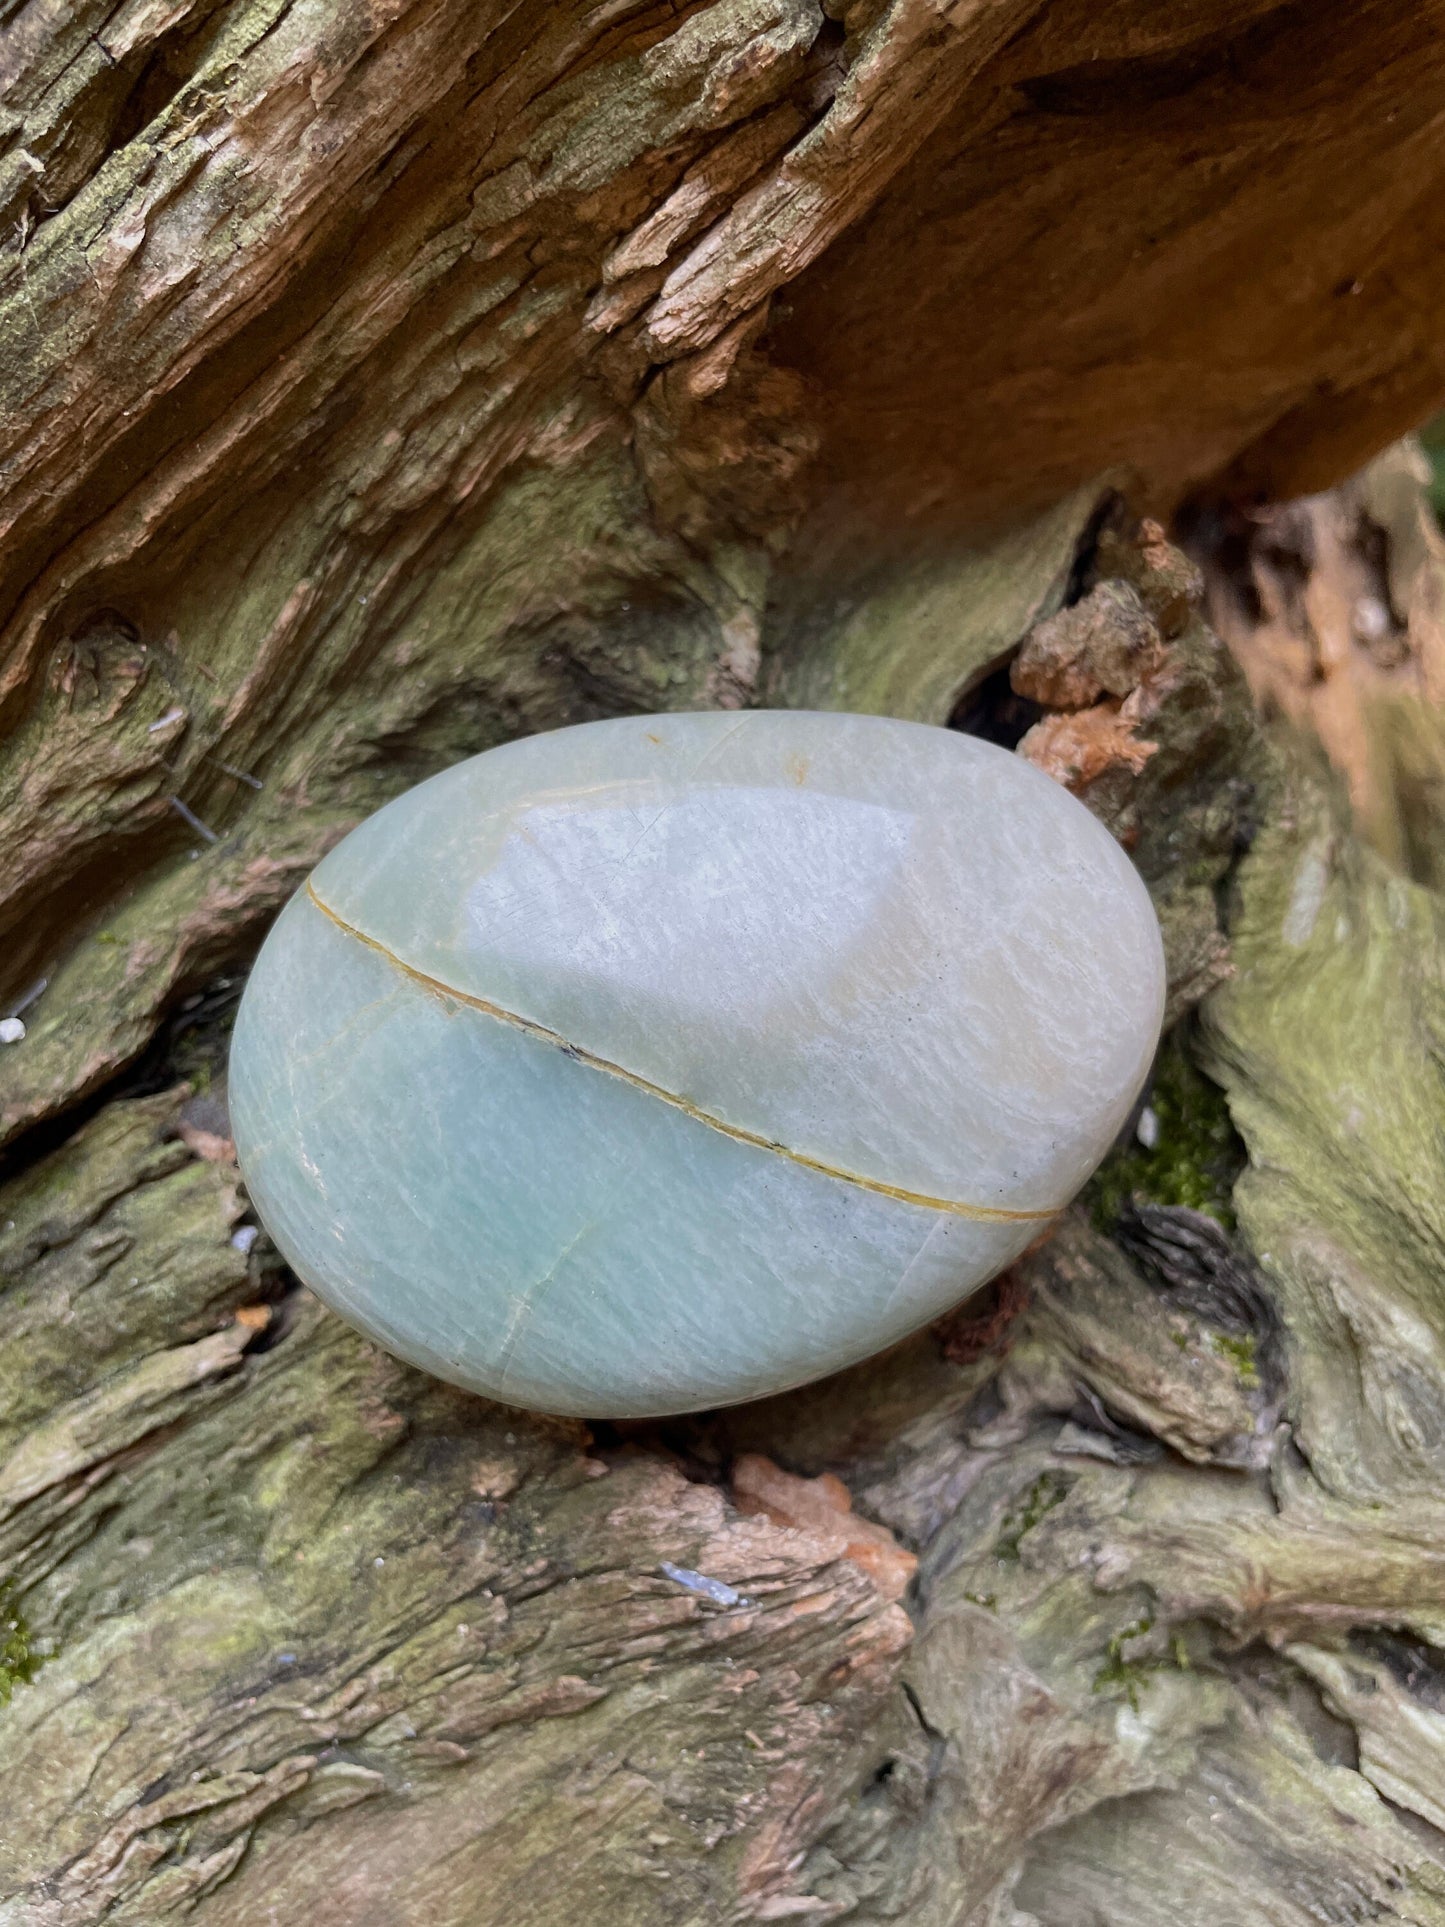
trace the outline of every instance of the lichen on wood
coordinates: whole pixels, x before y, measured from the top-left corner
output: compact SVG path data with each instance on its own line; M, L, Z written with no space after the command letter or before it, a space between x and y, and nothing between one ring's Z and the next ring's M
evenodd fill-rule
M1262 726L1220 632L1249 673L1337 593L1316 550L1244 547L1222 503L1335 483L1438 402L1440 8L1206 0L1176 9L727 1L673 8L254 1L109 7L19 10L0 39L8 144L1 159L0 1008L27 1026L0 1073L0 1921L8 1927L270 1918L411 1923L908 1920L922 1927L1208 1927L1253 1919L1445 1921L1440 1705L1445 1664L1442 1042L1438 719L1423 700L1445 577L1416 452L1251 530L1324 530L1384 611L1347 638L1385 682L1353 811L1319 756ZM1176 1025L1153 1092L1157 1157L1134 1135L1087 1200L959 1325L788 1397L659 1427L556 1425L460 1396L376 1353L294 1285L252 1222L224 1130L225 1013L268 919L332 840L407 783L514 734L622 711L765 702L879 709L1025 740L1129 845L1161 913ZM1177 509L1209 583L1151 525Z

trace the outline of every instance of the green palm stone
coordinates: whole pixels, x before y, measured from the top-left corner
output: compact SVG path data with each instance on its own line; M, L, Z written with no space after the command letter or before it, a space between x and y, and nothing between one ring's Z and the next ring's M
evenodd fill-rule
M1005 1266L1073 1196L1117 1134L1146 1075L1161 1024L1165 969L1149 896L1116 842L1074 798L1011 753L943 729L859 715L759 711L624 718L522 739L458 765L386 806L331 852L279 918L256 963L238 1017L230 1071L233 1126L245 1179L262 1220L302 1280L386 1348L454 1382L516 1405L597 1417L672 1413L776 1392L856 1361L931 1319Z

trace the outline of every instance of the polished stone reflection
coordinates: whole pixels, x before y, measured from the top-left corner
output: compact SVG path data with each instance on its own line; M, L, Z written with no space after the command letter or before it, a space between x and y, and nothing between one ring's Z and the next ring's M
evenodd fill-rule
M1148 1068L1163 1008L1163 961L1152 907L1126 856L1080 804L1013 755L951 732L881 718L752 711L632 718L531 737L460 765L398 799L338 846L283 914L257 962L236 1028L231 1087L234 1128L247 1181L264 1222L300 1275L340 1312L396 1352L456 1382L512 1403L597 1416L672 1412L774 1392L859 1359L931 1318L1009 1261L1081 1185L1118 1130Z

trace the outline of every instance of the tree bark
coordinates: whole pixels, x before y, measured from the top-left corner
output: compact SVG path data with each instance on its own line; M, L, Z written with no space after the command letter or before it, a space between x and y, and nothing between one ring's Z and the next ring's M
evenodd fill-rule
M607 1923L906 1919L923 1927L1241 1927L1259 1920L1445 1922L1445 1115L1441 881L1445 563L1413 449L1286 513L1259 502L1335 486L1438 403L1445 287L1445 4L980 0L717 0L713 6L436 0L29 0L6 16L0 208L0 1016L0 1227L0 1923ZM224 1117L225 1035L246 965L272 914L337 836L409 782L518 733L630 710L764 703L886 711L992 734L1072 786L1133 852L1165 930L1172 1021L1145 1115L1053 1237L939 1328L824 1386L667 1426L554 1423L465 1397L377 1353L294 1284L249 1217ZM1332 758L1262 722L1224 634L1265 702L1314 727ZM1174 518L1202 573L1144 514Z

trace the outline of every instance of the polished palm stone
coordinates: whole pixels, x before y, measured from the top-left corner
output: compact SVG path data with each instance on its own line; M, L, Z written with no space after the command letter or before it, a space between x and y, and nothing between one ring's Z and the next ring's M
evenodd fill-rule
M1075 799L1013 754L943 729L864 716L759 711L628 718L536 735L478 756L417 787L364 823L326 858L279 918L250 979L237 1024L230 1077L234 1130L245 1178L261 1218L301 1278L386 1348L452 1381L516 1405L592 1416L655 1415L752 1398L817 1377L888 1345L959 1300L1028 1245L1088 1177L1129 1113L1158 1040L1164 983L1160 937L1147 894L1119 846Z

